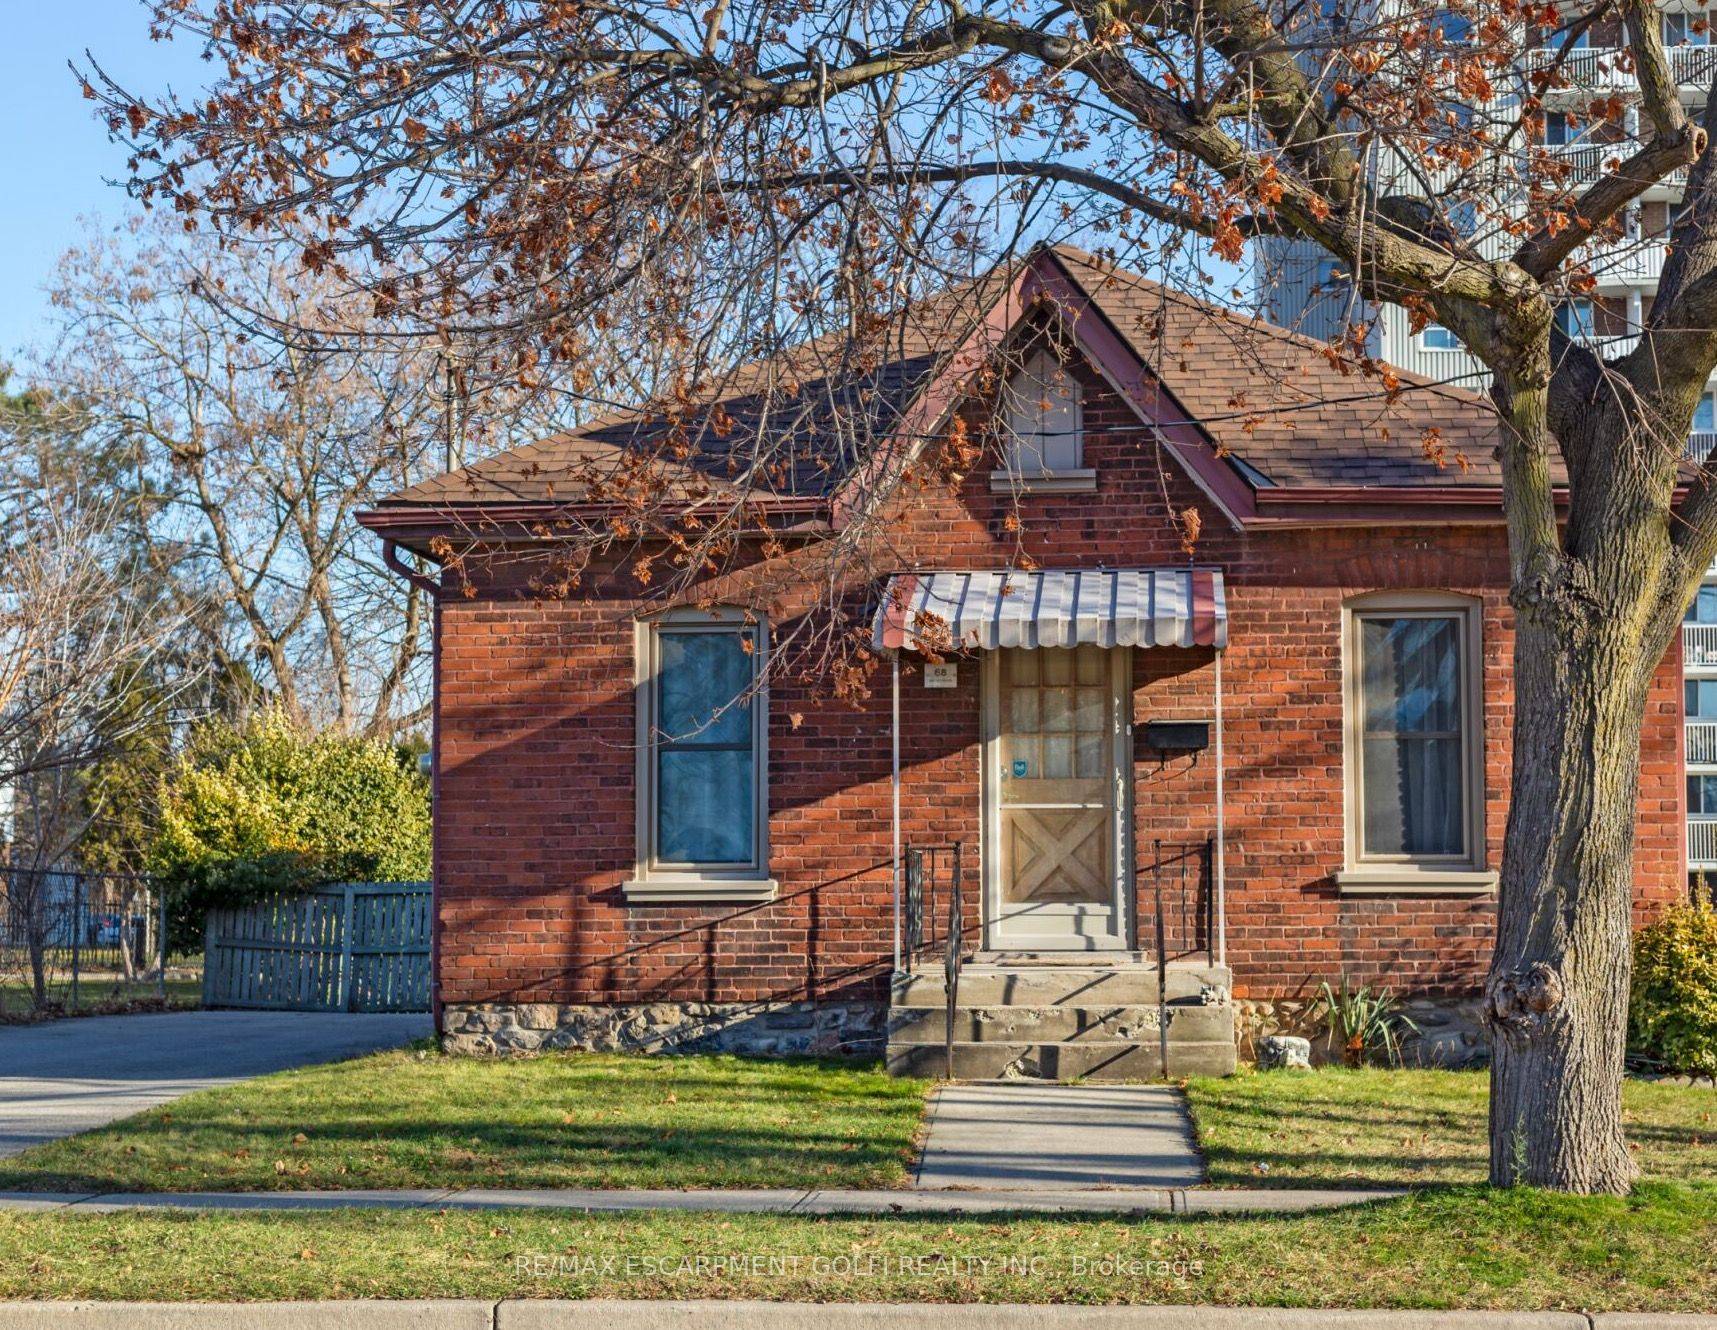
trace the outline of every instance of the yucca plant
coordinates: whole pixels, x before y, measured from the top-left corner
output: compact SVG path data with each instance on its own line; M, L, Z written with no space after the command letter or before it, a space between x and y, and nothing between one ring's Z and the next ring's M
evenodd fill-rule
M1326 1032L1327 1045L1333 1053L1338 1047L1344 1065L1356 1068L1364 1065L1369 1052L1379 1051L1389 1067L1402 1064L1401 1036L1404 1031L1418 1034L1418 1027L1402 1010L1399 1001L1388 988L1373 989L1367 986L1350 987L1344 975L1338 991L1326 981L1321 985L1318 1007Z

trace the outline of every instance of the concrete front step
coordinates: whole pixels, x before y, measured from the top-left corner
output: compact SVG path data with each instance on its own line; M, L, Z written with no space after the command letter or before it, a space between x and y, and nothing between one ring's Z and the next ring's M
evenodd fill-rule
M1104 1040L1072 1043L999 1042L955 1042L952 1075L955 1080L997 1080L1016 1079L1117 1081L1158 1079L1164 1074L1161 1046L1156 1040L1145 1042ZM1166 1075L1228 1075L1236 1069L1236 1049L1232 1037L1223 1040L1170 1042ZM886 1065L892 1074L939 1078L947 1074L944 1046L938 1044L889 1042Z
M1111 1041L1148 1043L1157 1039L1161 1015L1156 1005L1104 1007L968 1006L963 1003L955 1010L953 1030L956 1042L986 1043L993 1042L1030 1043ZM1234 1008L1229 1005L1170 1004L1166 1009L1170 1042L1234 1040ZM896 1044L929 1043L942 1046L949 1025L945 1007L895 1007L889 1015L889 1040Z
M1096 1008L1157 1005L1159 976L1154 964L1106 965L1013 965L971 964L962 968L956 993L961 1007L991 1007L995 1006ZM1171 964L1166 971L1167 1000L1172 1001L1226 1000L1231 986L1231 973L1226 966ZM940 966L896 976L892 994L893 1007L945 1007L945 982Z

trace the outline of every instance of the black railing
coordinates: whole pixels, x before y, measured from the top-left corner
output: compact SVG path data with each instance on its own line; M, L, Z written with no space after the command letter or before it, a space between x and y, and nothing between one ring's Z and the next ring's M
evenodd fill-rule
M1152 918L1140 920L1139 943L1152 941L1161 964L1203 955L1207 963L1216 963L1215 883L1214 879L1215 839L1213 835L1194 842L1169 842L1158 838L1152 842L1149 855L1139 865L1139 879L1146 889L1140 893L1140 908L1152 910Z
M148 876L87 871L66 867L23 867L0 863L0 1017L62 1009L77 1010L89 1001L113 1001L165 995L164 931L161 894Z
M964 949L963 844L955 842L941 845L909 845L904 852L904 897L903 944L907 968L913 968L923 954L942 953L945 989L945 1073L953 1078L953 1052L959 981Z

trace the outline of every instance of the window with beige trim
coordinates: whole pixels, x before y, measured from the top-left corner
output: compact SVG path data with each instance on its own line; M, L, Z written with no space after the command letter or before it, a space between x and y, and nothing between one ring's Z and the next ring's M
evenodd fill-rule
M638 625L636 694L638 711L637 830L639 868L626 893L641 899L683 894L704 898L733 887L746 899L774 884L767 883L767 696L765 685L766 626L738 610L675 611Z
M1082 394L1077 382L1048 346L1041 345L1031 352L1008 384L1004 413L1004 430L1009 468L1022 475L1064 473L1082 466Z
M1479 683L1480 608L1475 600L1444 593L1377 593L1350 601L1345 609L1346 799L1347 871L1339 875L1344 886L1413 884L1485 887L1494 879L1483 871L1482 731Z
M1048 343L1040 343L1026 354L1022 364L1005 385L1000 413L1001 439L1005 469L991 475L992 490L1015 489L1025 493L1094 490L1095 472L1085 467L1083 455L1083 408L1081 384Z

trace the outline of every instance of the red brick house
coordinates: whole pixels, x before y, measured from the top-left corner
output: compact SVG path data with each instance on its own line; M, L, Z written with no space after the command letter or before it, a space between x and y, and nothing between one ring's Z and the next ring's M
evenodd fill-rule
M963 314L875 371L898 458L922 461L958 415L982 458L952 484L909 487L877 513L890 563L850 578L849 593L876 615L868 695L855 703L767 665L784 628L818 613L812 562L852 517L850 472L807 465L756 501L773 516L774 544L681 609L644 596L622 560L550 589L559 524L597 500L571 478L636 449L649 424L620 418L491 458L384 499L361 519L388 544L444 559L452 536L473 549L436 580L435 982L446 1042L472 1051L591 1046L890 1051L897 1066L938 1070L948 1034L965 1075L1156 1074L1233 1063L1236 1013L1267 1023L1274 1003L1306 999L1323 978L1389 986L1416 999L1430 1056L1471 1057L1478 1036L1454 1015L1481 983L1490 942L1509 773L1511 621L1491 412L1480 398L1402 376L1396 391L1334 365L1317 344L1210 308L1069 249L1040 251L1017 276L961 295ZM1667 660L1650 706L1640 773L1638 910L1674 897L1682 880L1679 662ZM955 1011L944 1010L944 958L957 879L962 965ZM1002 345L1017 351L1001 395L974 387ZM1200 528L1188 557L1185 512Z

